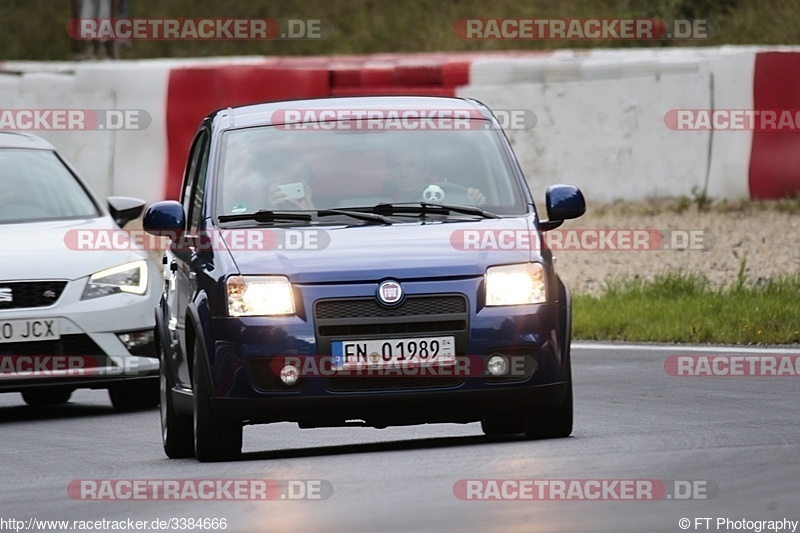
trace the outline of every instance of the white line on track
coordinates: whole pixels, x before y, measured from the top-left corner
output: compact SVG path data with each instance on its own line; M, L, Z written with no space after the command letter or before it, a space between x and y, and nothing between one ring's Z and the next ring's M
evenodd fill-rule
M674 344L670 345L648 344L614 343L598 342L599 343L579 342L573 342L570 347L585 350L621 350L650 351L693 352L714 353L722 353L771 354L785 354L800 355L800 345L796 348L774 347L721 346L717 345L710 346Z

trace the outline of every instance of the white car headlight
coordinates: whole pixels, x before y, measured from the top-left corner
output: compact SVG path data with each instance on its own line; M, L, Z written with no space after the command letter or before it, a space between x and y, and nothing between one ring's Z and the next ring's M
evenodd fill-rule
M492 267L488 268L485 276L486 296L486 306L500 306L542 303L546 302L546 287L544 269L540 263L527 263Z
M291 284L285 276L232 276L227 281L228 312L230 316L254 316L277 315L289 315L295 313L292 288Z
M86 300L119 293L128 293L140 295L144 295L147 289L148 279L148 269L146 260L139 260L97 272L91 276L82 296L82 300Z

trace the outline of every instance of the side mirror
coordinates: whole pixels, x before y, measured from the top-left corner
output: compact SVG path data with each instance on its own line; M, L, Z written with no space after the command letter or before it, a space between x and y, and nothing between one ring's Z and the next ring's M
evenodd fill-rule
M577 187L570 185L555 185L548 188L546 192L546 208L549 220L540 222L541 229L544 231L552 230L560 226L564 220L577 218L583 215L586 209L585 200L583 194Z
M157 202L149 206L145 212L143 222L143 229L150 234L158 236L168 236L174 240L178 238L186 228L186 219L183 207L178 201L165 201Z
M122 227L132 220L140 216L146 204L144 200L128 197L107 197L107 204L111 215L119 227Z

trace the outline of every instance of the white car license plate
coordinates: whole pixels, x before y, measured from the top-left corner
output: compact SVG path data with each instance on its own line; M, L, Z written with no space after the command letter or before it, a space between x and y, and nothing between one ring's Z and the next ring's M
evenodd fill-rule
M40 341L56 340L60 339L59 319L44 319L21 319L0 321L0 343Z
M455 348L455 339L452 335L444 337L408 338L373 340L360 340L332 341L333 367L338 370L345 370L369 367L406 366L451 365L456 363Z

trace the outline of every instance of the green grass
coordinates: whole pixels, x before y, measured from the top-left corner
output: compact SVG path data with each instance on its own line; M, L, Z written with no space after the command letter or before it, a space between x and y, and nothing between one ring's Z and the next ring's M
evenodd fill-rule
M359 54L385 52L414 52L611 47L717 46L723 44L800 44L800 3L796 0L576 0L569 2L558 0L444 0L440 1L422 0L295 0L130 0L130 16L140 18L268 17L323 19L334 26L333 36L323 40L266 41L181 41L135 42L131 48L122 50L122 58L216 56L221 55L306 55ZM710 39L675 41L502 41L498 40L468 41L457 38L453 31L453 22L463 18L617 18L644 17L709 19L719 26L719 32ZM1 0L0 5L0 59L67 60L72 59L71 42L65 27L71 16L69 0Z
M736 282L724 287L713 287L703 275L683 272L663 273L649 282L636 278L617 279L608 283L606 292L600 296L575 295L573 299L573 336L578 339L731 344L785 344L800 343L800 307L797 303L800 293L800 274L751 284L745 277L743 267Z

